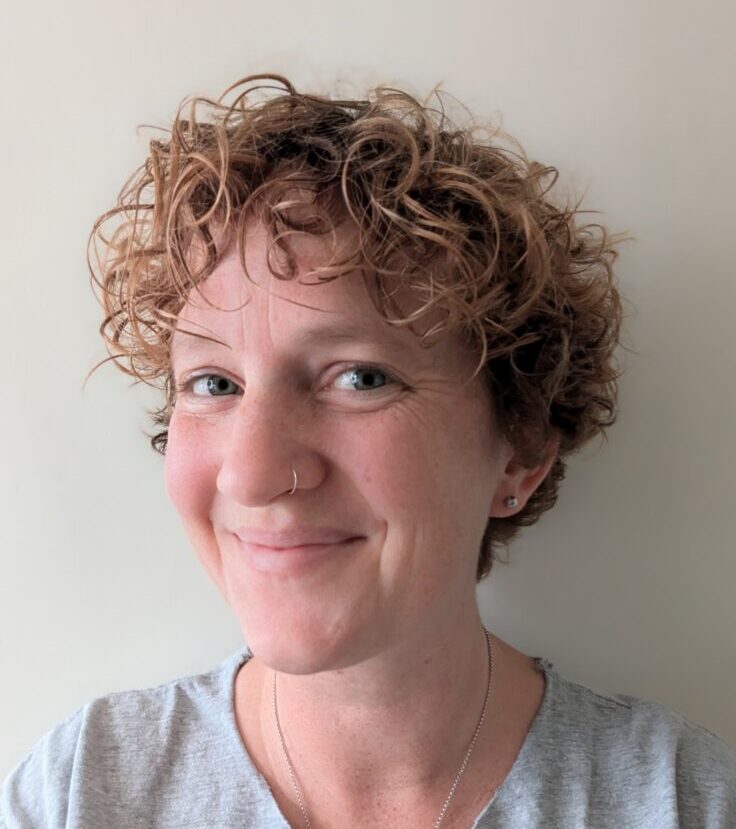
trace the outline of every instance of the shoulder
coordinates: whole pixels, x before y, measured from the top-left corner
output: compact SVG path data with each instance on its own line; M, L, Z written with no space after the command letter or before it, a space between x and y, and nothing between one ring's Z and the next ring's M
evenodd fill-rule
M710 767L720 767L731 772L736 773L736 750L718 736L679 713L655 701L620 693L608 693L588 687L563 677L550 667L547 676L555 686L549 720L553 730L557 728L570 737L579 745L593 744L598 751L604 752L626 746L636 757L650 755L676 756L678 760L678 771L685 773L694 762L702 771Z
M227 724L223 722L230 710L222 705L230 692L231 678L246 656L239 652L209 672L176 679L156 687L112 693L89 701L43 736L3 783L0 792L0 828L4 817L8 826L37 827L68 826L70 813L81 808L106 808L119 801L123 790L132 796L143 791L156 776L156 769L207 750L210 745L226 745Z
M79 741L83 720L84 708L80 708L66 719L59 723L36 744L31 751L4 781L0 793L0 822L0 826L19 827L64 826L68 803L67 790L75 749Z
M525 761L534 768L548 792L562 783L577 802L596 812L597 817L615 812L623 819L645 821L636 825L699 827L736 826L736 751L718 736L659 703L629 695L604 693L564 678L545 660L537 660L547 676L547 691L537 719L530 733Z

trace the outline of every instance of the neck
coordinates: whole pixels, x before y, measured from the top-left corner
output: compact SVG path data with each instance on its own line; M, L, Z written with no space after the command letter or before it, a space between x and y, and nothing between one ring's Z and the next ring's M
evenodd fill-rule
M356 805L388 797L421 801L430 791L435 802L438 791L448 793L477 726L486 694L488 674L487 641L477 610L473 618L438 632L425 631L416 638L402 641L389 651L348 668L309 675L277 674L279 717L289 755L307 802L311 793ZM258 663L254 678L259 688L259 727L273 775L288 781L288 773L273 713L272 670ZM494 703L492 694L486 718L493 717Z

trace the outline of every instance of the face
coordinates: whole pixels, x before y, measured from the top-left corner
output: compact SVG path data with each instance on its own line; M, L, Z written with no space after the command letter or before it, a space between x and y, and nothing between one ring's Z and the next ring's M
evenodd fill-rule
M270 666L298 674L346 666L378 652L388 642L417 631L437 629L475 599L475 572L480 542L511 451L493 433L489 395L480 377L468 382L477 360L458 340L447 338L425 350L411 332L384 324L370 299L366 283L358 272L319 286L275 279L267 269L264 234L255 225L249 229L246 261L253 284L244 274L235 251L224 258L200 289L212 307L195 291L180 314L172 345L172 363L177 389L166 454L166 487L198 557L235 613L252 652ZM299 263L303 269L320 259L319 243L312 241L300 248Z

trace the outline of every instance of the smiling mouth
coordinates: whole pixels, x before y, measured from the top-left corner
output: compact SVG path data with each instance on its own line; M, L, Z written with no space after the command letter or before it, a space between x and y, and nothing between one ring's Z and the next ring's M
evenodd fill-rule
M278 549L282 549L321 544L329 544L342 542L358 536L349 530L334 527L300 524L293 523L290 527L284 527L277 529L245 526L233 531L236 536L244 543Z
M341 541L325 543L311 543L285 547L281 547L245 542L238 535L234 534L238 548L243 555L248 565L257 571L275 573L296 573L304 571L349 552L365 539L360 536L349 537Z

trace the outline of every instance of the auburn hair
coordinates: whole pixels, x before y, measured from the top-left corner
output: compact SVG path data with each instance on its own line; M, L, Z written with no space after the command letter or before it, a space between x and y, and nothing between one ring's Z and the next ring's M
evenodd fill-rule
M495 423L525 466L532 468L546 460L551 440L557 441L557 455L547 476L517 514L489 518L478 558L477 579L485 577L502 547L554 505L568 456L615 422L618 372L614 357L622 322L622 302L611 272L621 238L597 223L581 224L579 204L558 204L550 193L559 171L528 159L520 145L505 132L473 123L458 127L446 115L438 92L439 109L398 89L378 86L359 101L302 93L280 75L251 75L233 85L216 101L196 96L182 103L165 138L151 139L148 157L126 182L114 207L98 218L90 235L88 257L93 284L105 313L100 329L112 360L126 373L163 390L163 405L150 413L157 428L151 446L164 454L175 395L170 364L170 343L177 315L191 290L210 274L224 252L222 228L237 239L242 263L245 221L254 214L267 228L271 242L269 265L276 278L293 279L297 269L290 241L296 233L331 237L345 221L355 229L356 249L312 271L320 282L335 279L358 268L373 274L379 287L375 304L387 322L412 326L431 313L435 323L420 335L429 338L459 331L474 349L492 397ZM389 288L397 280L410 286L420 308L407 315L398 307Z

